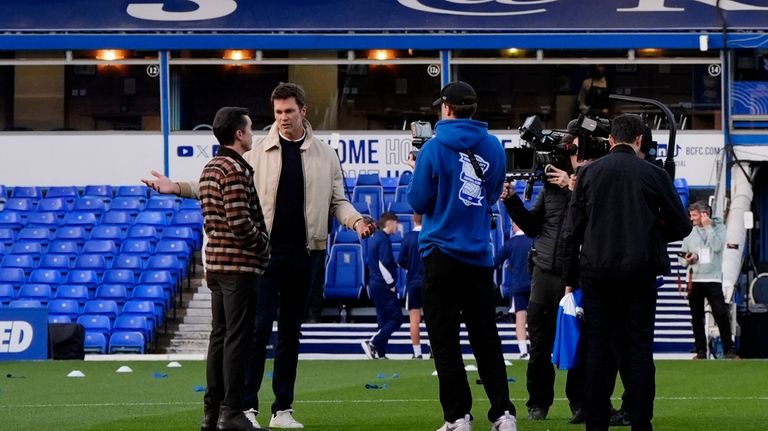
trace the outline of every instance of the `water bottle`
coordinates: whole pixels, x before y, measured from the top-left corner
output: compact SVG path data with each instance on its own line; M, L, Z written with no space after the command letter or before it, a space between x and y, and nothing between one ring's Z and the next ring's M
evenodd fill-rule
M342 305L342 307L340 313L340 323L347 323L347 313L346 306Z

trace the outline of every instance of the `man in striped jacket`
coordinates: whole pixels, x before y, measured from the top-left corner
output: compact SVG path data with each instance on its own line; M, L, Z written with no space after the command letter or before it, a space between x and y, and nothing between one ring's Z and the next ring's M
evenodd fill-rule
M200 191L205 230L209 238L206 249L207 282L212 294L212 327L207 358L207 389L204 399L204 415L201 430L256 430L244 414L243 394L245 375L255 317L257 285L270 257L270 244L262 210L253 180L253 169L241 156L252 147L251 121L247 108L224 107L217 112L213 125L214 134L221 145L217 155L205 165L200 178Z

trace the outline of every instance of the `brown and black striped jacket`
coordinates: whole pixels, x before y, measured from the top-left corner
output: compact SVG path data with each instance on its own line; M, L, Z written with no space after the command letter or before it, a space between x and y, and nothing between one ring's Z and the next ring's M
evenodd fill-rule
M206 164L200 178L200 196L204 218L204 228L209 238L206 248L206 270L213 272L236 273L264 273L270 256L270 248L269 239L260 203L253 181L253 168L236 152L230 148L221 146L216 157Z

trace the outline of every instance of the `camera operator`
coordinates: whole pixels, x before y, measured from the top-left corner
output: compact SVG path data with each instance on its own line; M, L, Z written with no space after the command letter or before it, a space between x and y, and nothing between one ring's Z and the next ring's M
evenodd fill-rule
M568 286L573 286L578 282L583 290L584 335L587 346L585 369L586 389L585 398L587 430L607 430L609 425L610 403L610 373L606 373L613 355L620 368L629 369L627 388L632 430L650 430L655 392L655 369L652 356L654 325L657 295L656 276L668 272L670 265L666 249L667 243L685 238L692 228L669 175L662 169L643 160L639 155L644 125L637 115L621 115L612 121L610 139L611 153L582 168L572 196L565 223L564 240L566 256L563 273Z
M502 198L508 214L527 236L536 238L529 259L532 264L532 275L531 291L528 309L528 329L531 346L527 375L527 388L529 395L527 403L529 420L545 420L554 399L555 370L551 358L555 336L558 305L565 292L565 284L562 277L563 257L562 227L571 193L568 187L570 180L569 174L575 171L584 162L578 162L575 149L578 145L578 138L571 134L563 135L561 146L569 150L570 164L562 169L549 165L544 169L548 179L531 210L526 209L520 197L510 191L508 183ZM566 386L566 393L572 413L571 423L582 423L584 417L583 400L583 369L578 366L569 371Z

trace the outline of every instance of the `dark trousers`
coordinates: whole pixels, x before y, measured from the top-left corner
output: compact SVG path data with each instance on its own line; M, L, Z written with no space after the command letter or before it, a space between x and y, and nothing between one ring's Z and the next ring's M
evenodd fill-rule
M206 411L217 410L222 406L235 410L244 410L243 392L246 368L250 345L250 337L253 330L259 280L259 276L255 274L231 274L207 272L207 285L211 291L212 309L212 325L207 356L207 389L203 399Z
M510 399L505 365L495 319L495 304L492 268L476 267L451 257L435 249L424 259L425 281L423 288L423 306L425 320L439 381L439 396L445 420L451 422L471 412L472 398L463 361L460 340L460 325L463 319L466 326L471 347L477 362L479 374L490 402L488 419L493 422L507 411L514 415L516 411Z
M377 321L379 330L374 336L371 341L377 352L382 355L386 355L388 342L392 334L400 327L403 322L403 314L397 296L396 292L391 291L386 285L370 285L370 293L375 304Z
M320 322L322 317L324 296L325 262L325 258L317 258L315 261L315 267L311 283L308 304L307 318L311 321Z
M281 410L290 409L294 399L294 388L297 370L301 324L305 315L310 287L317 259L323 259L324 251L308 251L303 244L285 248L274 244L267 269L259 285L258 294L258 303L252 340L249 372L247 377L244 400L248 408L259 410L258 393L263 379L266 357L266 349L272 333L273 322L277 319L277 334L274 352L274 365L272 387L275 397L272 407L272 413Z
M587 346L586 367L586 408L587 412L586 429L593 431L608 431L610 410L610 398L616 373L610 363L615 359L619 368L628 371L625 383L632 431L652 431L651 423L655 393L655 367L653 361L653 342L657 292L653 276L641 278L602 280L582 280L581 284L584 291L583 302L585 321L584 328Z
M704 300L706 299L710 305L714 319L718 327L723 344L723 349L725 353L734 350L733 342L731 338L731 329L729 313L722 291L722 284L715 282L694 282L692 285L692 290L689 296L689 305L691 310L692 326L697 353L707 353L707 340L705 332L705 319Z
M543 271L534 265L532 276L531 300L528 306L528 332L531 345L527 371L527 387L529 398L526 404L529 408L549 408L553 403L554 398L555 368L552 362L552 353L556 330L557 314L559 303L564 294L565 285L561 276ZM583 362L568 371L566 386L566 394L572 410L583 406L584 400L584 371Z

